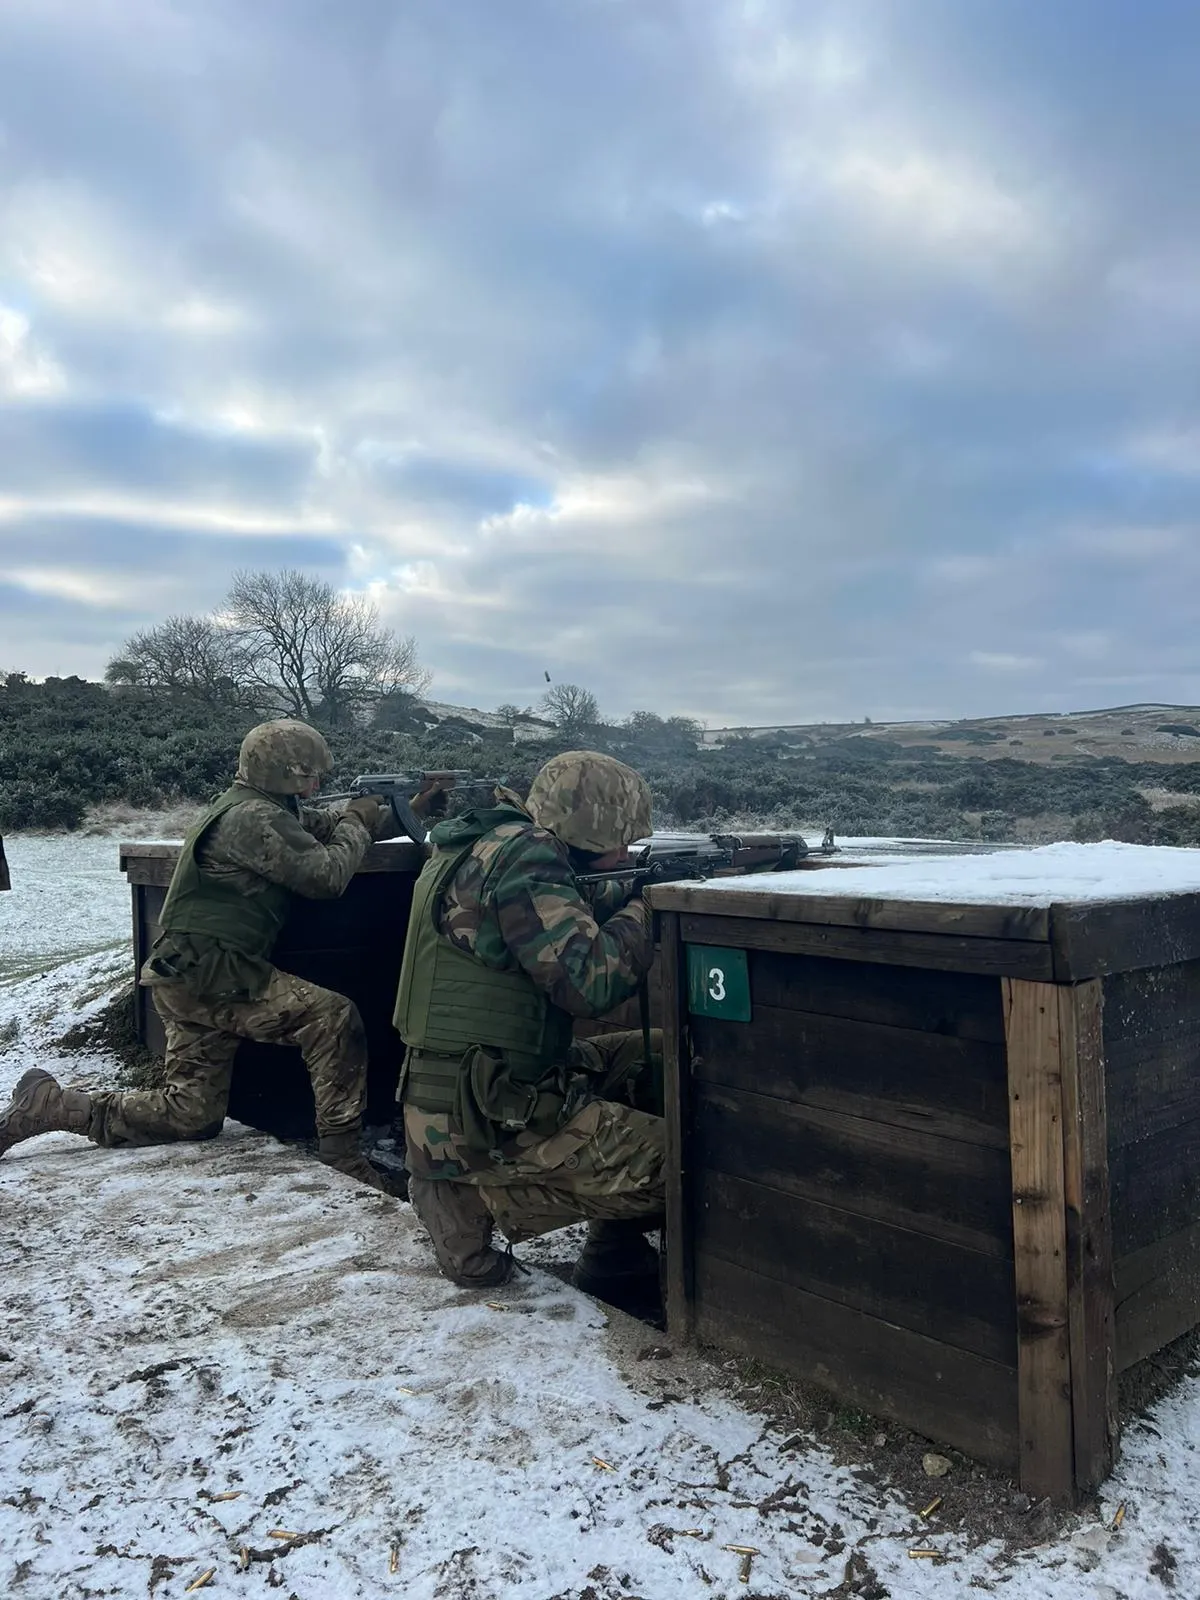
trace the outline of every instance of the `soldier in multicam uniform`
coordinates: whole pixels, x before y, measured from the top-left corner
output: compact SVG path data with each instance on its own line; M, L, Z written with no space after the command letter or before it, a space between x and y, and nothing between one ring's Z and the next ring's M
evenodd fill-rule
M645 781L627 766L601 753L571 752L550 759L536 777L524 804L509 790L497 789L494 806L441 823L430 836L436 848L416 887L394 1018L408 1049L401 1082L410 1195L445 1276L466 1287L503 1283L512 1273L511 1245L586 1218L588 1241L574 1272L577 1285L615 1299L658 1269L644 1231L661 1225L664 1204L661 1042L656 1033L648 1062L641 1034L620 1033L573 1041L571 1019L600 1017L633 995L652 964L651 911L627 883L604 885L586 898L574 874L619 865L632 841L650 832L650 795ZM491 1246L496 1225L510 1241L505 1255Z
M355 798L340 811L304 806L333 764L325 738L304 722L283 719L254 727L241 745L237 778L211 805L186 837L160 917L161 932L140 972L165 1026L167 1048L163 1086L127 1094L63 1089L48 1072L33 1068L18 1081L11 1104L0 1115L0 1155L17 1142L47 1131L75 1131L106 1147L211 1138L222 1131L235 1052L242 1037L301 1048L315 1095L320 1157L325 1163L377 1189L385 1187L360 1150L366 1075L366 1040L360 1016L350 999L275 968L269 957L294 895L330 900L342 894L370 845L392 820L373 797Z

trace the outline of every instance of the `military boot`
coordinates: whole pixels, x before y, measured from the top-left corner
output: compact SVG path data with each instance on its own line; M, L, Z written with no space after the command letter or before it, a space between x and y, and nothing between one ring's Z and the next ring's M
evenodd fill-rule
M618 1220L594 1220L589 1222L586 1242L572 1272L572 1284L584 1292L641 1318L652 1319L660 1317L662 1304L659 1254L646 1237L646 1230L662 1226L662 1218L647 1217Z
M511 1253L500 1253L492 1247L494 1220L474 1186L447 1180L434 1181L409 1175L409 1198L432 1243L439 1266L444 1275L459 1286L469 1288L493 1288L508 1281L515 1269Z
M49 1072L34 1068L26 1072L17 1082L10 1103L0 1114L0 1156L19 1142L47 1132L65 1131L86 1135L89 1128L92 1106L90 1097L83 1091L62 1088Z
M322 1163L356 1180L365 1186L398 1198L406 1198L406 1189L402 1179L389 1181L371 1163L362 1151L360 1130L356 1128L321 1135L318 1142L318 1155Z

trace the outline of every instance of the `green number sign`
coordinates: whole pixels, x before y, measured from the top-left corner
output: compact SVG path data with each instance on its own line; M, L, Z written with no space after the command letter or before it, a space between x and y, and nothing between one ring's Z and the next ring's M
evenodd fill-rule
M748 1022L752 1019L746 950L687 945L688 1008L691 1013L733 1021Z

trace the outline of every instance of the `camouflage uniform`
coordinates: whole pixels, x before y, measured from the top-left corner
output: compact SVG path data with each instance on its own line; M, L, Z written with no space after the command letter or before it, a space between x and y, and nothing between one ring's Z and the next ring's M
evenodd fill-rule
M149 1091L92 1094L94 1114L88 1137L105 1146L212 1137L223 1122L234 1058L241 1038L300 1047L312 1080L319 1135L358 1129L365 1097L367 1044L359 1013L349 998L281 971L264 958L247 955L203 935L166 932L157 939L140 973L165 1026L166 1052L163 1087ZM201 872L221 879L249 900L274 884L310 899L331 899L342 895L371 842L372 834L358 815L279 801L238 781L249 797L217 820L197 844L196 857Z
M254 728L243 743L236 782L206 812L184 843L160 918L162 929L140 973L164 1022L167 1047L162 1088L128 1093L63 1091L48 1074L35 1069L18 1086L12 1103L0 1117L0 1154L19 1139L57 1128L83 1133L101 1146L139 1145L215 1136L224 1121L234 1057L241 1038L300 1047L313 1084L322 1159L377 1188L381 1184L357 1148L366 1081L366 1040L360 1017L350 999L274 968L269 953L294 893L317 899L341 895L383 823L383 812L373 800L353 800L343 812L305 806L299 800L332 765L325 739L304 723L282 720Z
M524 804L510 791L498 790L496 807L442 823L430 836L437 851L421 876L447 879L428 905L434 932L416 927L423 896L418 885L396 1020L410 1047L401 1084L411 1196L432 1237L444 1271L461 1282L500 1282L501 1270L480 1231L467 1226L470 1207L449 1219L449 1187L469 1186L512 1244L582 1219L655 1225L664 1206L661 1050L655 1035L648 1065L641 1034L614 1034L586 1041L571 1041L571 1018L601 1016L633 995L653 962L650 910L613 884L584 897L575 877L576 865L650 832L648 791L640 777L609 757L573 752L547 763ZM421 1047L435 1032L413 1002L436 939L471 958L454 980L475 1044L457 1055ZM545 1004L546 1056L541 1062L494 1042L503 1030L487 1018L496 1001L471 997L473 976L499 975ZM607 784L599 801L576 782L582 764ZM455 1103L439 1105L439 1082Z

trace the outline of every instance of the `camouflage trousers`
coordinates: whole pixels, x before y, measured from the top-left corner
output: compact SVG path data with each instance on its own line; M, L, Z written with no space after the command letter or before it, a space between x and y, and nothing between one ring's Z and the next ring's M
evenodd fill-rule
M149 1091L92 1093L93 1113L87 1136L104 1146L137 1145L210 1138L220 1133L228 1102L234 1057L241 1039L300 1047L313 1086L319 1135L355 1130L360 1126L366 1091L367 1045L360 1014L349 998L276 969L263 996L241 1001L198 996L181 983L156 984L150 989L167 1034L163 1087Z
M504 1159L479 1167L479 1154L465 1150L461 1130L451 1116L404 1105L407 1166L413 1176L474 1186L506 1239L515 1244L582 1220L645 1219L649 1227L665 1209L663 1116L642 1108L648 1101L661 1111L661 1034L652 1032L653 1065L647 1070L641 1033L615 1033L577 1042L573 1048L563 1122L546 1134L520 1133L504 1146Z

